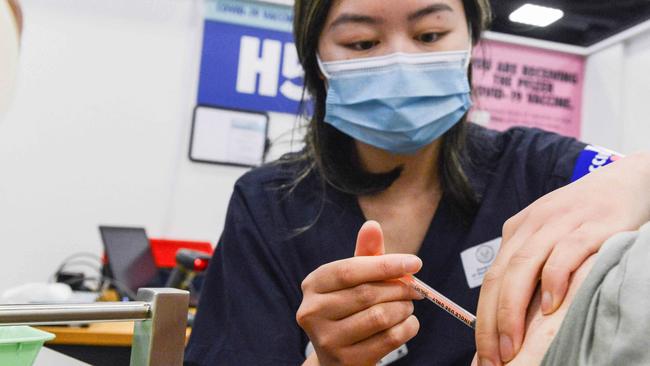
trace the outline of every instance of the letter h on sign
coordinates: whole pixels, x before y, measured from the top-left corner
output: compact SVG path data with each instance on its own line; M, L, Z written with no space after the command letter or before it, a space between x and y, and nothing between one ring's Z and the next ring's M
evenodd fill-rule
M279 40L266 39L262 41L258 37L248 36L242 36L241 38L236 87L237 92L245 94L255 94L268 97L276 97L280 93L289 100L300 101L302 94L302 87L293 83L291 79L303 77L303 71L299 62L296 49L294 43L285 43L284 47ZM280 71L285 79L280 86Z

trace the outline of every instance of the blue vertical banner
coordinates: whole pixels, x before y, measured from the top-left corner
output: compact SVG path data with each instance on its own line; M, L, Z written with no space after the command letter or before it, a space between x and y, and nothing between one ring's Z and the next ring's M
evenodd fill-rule
M198 98L198 104L212 106L263 112L297 113L303 89L303 71L299 62L292 34L293 11L291 7L264 3L251 0L205 0L206 10Z

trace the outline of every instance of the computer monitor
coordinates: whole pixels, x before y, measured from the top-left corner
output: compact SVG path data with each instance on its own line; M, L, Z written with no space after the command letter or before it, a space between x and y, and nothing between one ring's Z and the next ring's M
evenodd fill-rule
M153 281L157 278L158 271L155 264L146 232L143 228L115 227L105 226L100 226L99 228L107 258L109 272L113 283L121 295L134 299L139 288L150 286Z

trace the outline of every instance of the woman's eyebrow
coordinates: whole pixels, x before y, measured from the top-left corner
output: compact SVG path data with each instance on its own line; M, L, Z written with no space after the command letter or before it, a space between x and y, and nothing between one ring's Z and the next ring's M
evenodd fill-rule
M441 3L436 3L423 8L415 12L408 15L407 20L411 22L418 20L423 17L436 13L440 12L445 11L453 12L453 9L449 5Z
M356 14L344 13L339 16L330 24L329 28L332 29L343 24L350 24L348 23L374 25L382 23L384 19L364 15Z

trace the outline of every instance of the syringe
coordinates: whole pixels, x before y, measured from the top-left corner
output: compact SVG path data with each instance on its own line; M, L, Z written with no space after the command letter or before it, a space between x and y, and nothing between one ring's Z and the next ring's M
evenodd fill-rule
M472 314L423 282L412 275L408 275L400 278L400 281L404 283L438 306L464 323L471 328L475 330L476 317Z

